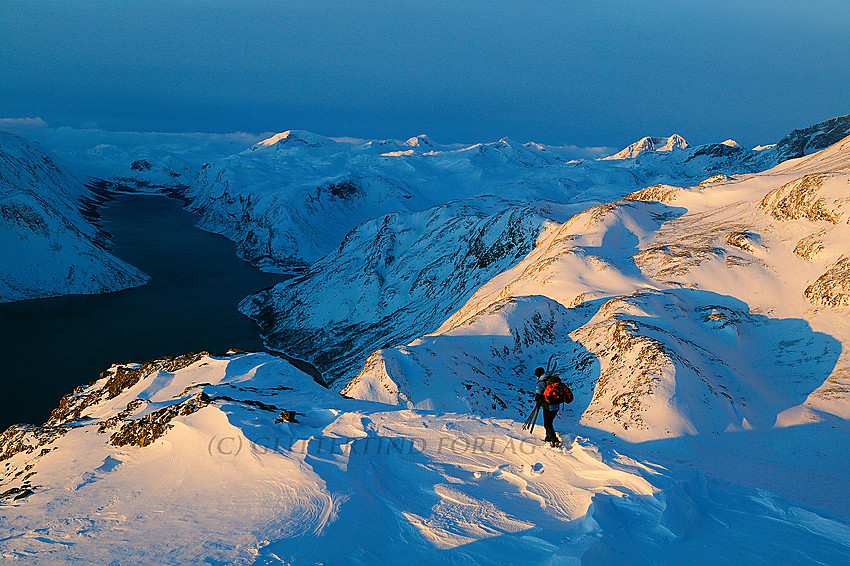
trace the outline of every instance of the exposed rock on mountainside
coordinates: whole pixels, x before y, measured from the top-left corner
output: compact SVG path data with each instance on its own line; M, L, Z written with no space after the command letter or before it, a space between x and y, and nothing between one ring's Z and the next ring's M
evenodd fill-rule
M167 406L146 415L136 420L125 422L118 431L112 434L110 438L110 445L119 446L134 445L140 447L147 446L159 438L174 426L169 422L176 417L189 415L208 405L211 401L210 397L203 391L190 398L175 404Z
M79 386L73 393L66 395L61 399L57 408L53 410L46 426L54 426L85 418L85 410L103 400L113 399L126 390L134 386L141 378L160 371L171 373L190 365L209 353L202 352L197 354L190 354L174 357L170 357L133 364L116 365L101 374L98 381L86 386ZM96 388L95 383L99 384Z
M836 224L843 221L845 214L844 209L850 202L850 175L846 174L814 174L806 175L772 191L765 196L759 206L778 220L793 220L804 218L813 221L824 221ZM831 191L824 191L824 186L828 181Z
M780 156L780 161L801 157L815 152L830 146L850 135L850 114L839 117L833 118L806 128L793 131L780 140L772 150Z
M752 254L756 249L754 245L759 239L759 235L746 231L735 231L727 234L726 239L727 245Z
M812 303L832 307L841 307L850 306L850 257L842 257L812 284L806 288L805 295Z
M794 249L794 253L803 258L808 260L817 259L821 254L824 249L824 244L822 240L825 234L825 231L819 231L818 233L810 235L800 239Z
M675 186L663 184L659 184L636 191L627 195L623 200L648 201L655 201L663 203L667 203L674 199L684 188Z

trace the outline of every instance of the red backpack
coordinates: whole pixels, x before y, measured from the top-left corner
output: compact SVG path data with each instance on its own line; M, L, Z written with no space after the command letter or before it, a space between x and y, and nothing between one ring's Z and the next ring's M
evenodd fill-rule
M543 393L544 400L551 405L565 403L571 403L574 398L573 394L569 387L559 381L548 384Z

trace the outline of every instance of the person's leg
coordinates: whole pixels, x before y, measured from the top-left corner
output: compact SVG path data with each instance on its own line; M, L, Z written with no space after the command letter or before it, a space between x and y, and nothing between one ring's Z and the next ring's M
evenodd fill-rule
M553 424L557 411L551 411L548 404L544 404L542 407L544 418L544 426L546 433L544 441L549 442L557 440L557 436L555 432Z

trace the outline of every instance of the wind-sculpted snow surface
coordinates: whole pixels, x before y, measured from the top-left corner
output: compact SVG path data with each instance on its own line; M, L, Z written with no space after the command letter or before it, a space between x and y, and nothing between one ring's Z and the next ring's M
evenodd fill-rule
M109 292L143 284L148 280L147 276L104 250L105 238L83 215L81 210L92 206L95 195L58 165L52 158L37 146L9 133L0 131L0 302L5 302L67 294Z
M124 562L159 564L219 563L236 564L385 564L402 559L413 564L620 564L625 560L655 564L843 564L850 546L850 523L789 502L766 491L756 491L713 480L682 466L661 466L613 443L564 433L564 446L554 450L528 437L516 421L458 413L438 413L345 398L322 387L284 361L266 354L197 355L111 368L99 381L77 391L64 405L83 409L55 415L65 419L62 433L42 440L33 450L2 456L0 518L4 527L0 553L5 563L51 562L77 564ZM111 432L202 396L209 400L190 410L176 411L161 435L143 446L111 442ZM297 422L275 422L283 408L297 413Z

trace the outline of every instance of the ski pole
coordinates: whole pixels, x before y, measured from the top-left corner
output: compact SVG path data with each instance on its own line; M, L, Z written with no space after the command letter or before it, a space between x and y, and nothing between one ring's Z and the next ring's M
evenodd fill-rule
M536 423L536 418L539 411L540 405L540 403L538 403L533 414L533 416L531 424L529 431L531 433L533 433L533 430Z
M530 414L524 422L522 428L523 430L528 428L536 417L537 412L539 408L539 403L536 403Z

